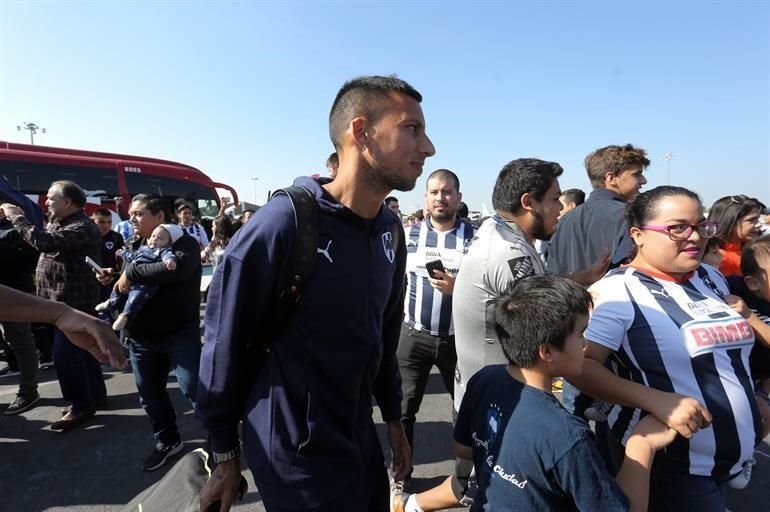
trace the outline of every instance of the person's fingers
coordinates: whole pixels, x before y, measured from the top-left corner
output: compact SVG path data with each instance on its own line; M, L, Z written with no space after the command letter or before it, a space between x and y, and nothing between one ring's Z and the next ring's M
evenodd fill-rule
M700 415L704 421L701 424L702 427L706 427L710 425L713 421L713 417L709 411L702 404L698 403L696 407Z

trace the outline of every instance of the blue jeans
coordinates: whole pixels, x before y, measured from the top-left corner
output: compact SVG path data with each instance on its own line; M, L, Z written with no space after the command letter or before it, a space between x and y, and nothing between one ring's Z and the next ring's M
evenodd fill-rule
M54 329L53 348L53 358L63 398L70 403L72 412L77 413L93 408L96 403L106 399L106 388L103 377L100 363L88 352L73 345L60 329Z
M201 349L199 326L197 322L185 326L173 335L151 344L143 344L140 340L132 339L130 345L130 357L140 399L140 404L149 417L156 442L161 442L167 445L173 444L180 440L176 422L176 415L166 389L169 371L173 369L182 393L188 398L194 410Z

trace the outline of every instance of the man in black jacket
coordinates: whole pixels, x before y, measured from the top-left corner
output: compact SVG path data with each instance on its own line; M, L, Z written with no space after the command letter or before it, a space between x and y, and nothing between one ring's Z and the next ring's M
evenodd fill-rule
M0 322L0 328L7 342L13 350L18 362L20 377L19 389L16 397L3 413L6 415L19 414L34 407L40 398L37 388L38 357L34 339L29 322ZM0 208L0 284L28 293L35 294L35 287L33 278L39 254L32 246L28 244L14 228L10 220L6 218L4 212Z
M158 286L158 291L142 308L132 322L128 324L130 357L142 406L150 419L155 439L155 448L142 465L143 471L152 471L161 467L170 457L184 449L176 424L175 413L166 389L169 370L173 369L181 390L194 406L201 348L200 335L200 294L201 266L199 245L197 239L185 234L171 246L178 260L176 270L168 270L163 262L151 263L134 262L126 266L115 284L119 291L127 293L132 283ZM164 198L148 195L134 196L128 212L136 236L126 242L130 250L135 250L145 243L157 226L170 220L170 212ZM105 285L114 281L114 272L106 270L98 279Z

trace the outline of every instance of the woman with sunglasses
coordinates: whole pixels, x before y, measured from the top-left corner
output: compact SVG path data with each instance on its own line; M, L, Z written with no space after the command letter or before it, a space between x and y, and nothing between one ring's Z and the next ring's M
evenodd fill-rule
M758 237L761 233L760 217L766 206L756 199L742 195L722 197L715 202L710 210L708 220L719 225L715 238L718 242L723 259L719 266L720 272L724 275L741 275L740 264L742 248L748 242Z
M717 233L718 225L705 221L699 196L681 187L662 186L640 194L627 206L626 217L637 252L629 265L613 270L589 289L594 299L594 310L584 337L588 340L583 374L572 382L585 393L614 405L608 419L613 437L623 443L640 418L650 413L680 434L670 446L657 454L651 475L650 510L663 511L723 512L726 507L723 484L732 478L746 480L761 424L750 376L748 359L755 337L748 322L723 301L728 292L724 278L711 266L700 266L706 241ZM612 370L604 366L609 358Z

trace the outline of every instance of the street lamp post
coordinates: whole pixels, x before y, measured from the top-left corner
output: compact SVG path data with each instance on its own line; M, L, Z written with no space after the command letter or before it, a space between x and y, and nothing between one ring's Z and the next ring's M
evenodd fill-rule
M46 133L46 129L41 127L34 123L30 122L25 122L21 125L17 125L17 131L21 131L22 129L30 131L30 141L34 146L34 135L40 130L44 134Z
M250 179L253 181L254 185L254 204L256 207L257 203L257 182L259 178L257 177L251 177Z
M670 152L665 154L662 158L662 160L666 160L667 162L667 185L670 185L670 175L671 161L674 157L673 153Z

